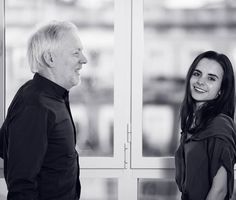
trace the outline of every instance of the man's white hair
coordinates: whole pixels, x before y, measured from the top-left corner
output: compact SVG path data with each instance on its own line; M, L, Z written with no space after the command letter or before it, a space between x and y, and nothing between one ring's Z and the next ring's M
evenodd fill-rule
M28 48L27 52L28 60L31 70L34 73L38 72L41 69L47 65L43 57L44 52L52 50L57 47L60 43L61 38L62 39L63 35L71 31L71 32L76 31L78 30L76 26L72 23L67 21L53 21L51 22L46 24L37 29L37 30L30 38L28 42Z

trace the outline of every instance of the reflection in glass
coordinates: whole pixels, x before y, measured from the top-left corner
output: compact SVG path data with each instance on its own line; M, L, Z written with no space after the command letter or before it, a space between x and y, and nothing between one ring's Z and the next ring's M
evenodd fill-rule
M143 73L143 117L143 156L148 157L154 156L158 157L173 156L179 141L180 130L179 125L179 108L184 95L184 86L186 73L192 61L200 52L212 49L224 53L233 59L234 64L236 60L235 51L236 32L235 3L232 1L222 1L218 2L206 0L195 2L170 0L166 1L158 0L144 0L144 50ZM163 107L170 107L163 111Z
M143 156L156 156L165 154L166 155L171 154L170 149L173 149L169 146L172 144L173 136L173 123L174 119L173 118L174 114L172 108L172 107L164 105L154 105L148 104L150 105L145 105L143 108L143 149L146 149L146 151L143 151Z
M180 194L174 180L162 179L138 179L138 200L179 200L180 198Z
M114 91L113 58L114 52L114 24L113 20L114 8L114 0L89 1L85 0L77 1L55 0L34 0L36 1L26 0L21 1L15 0L10 0L5 3L6 11L6 105L6 110L14 95L19 87L33 76L28 65L26 55L26 49L27 41L35 24L37 24L54 19L59 20L69 20L78 25L80 37L84 47L84 53L87 58L88 62L81 71L82 83L71 90L70 95L71 108L77 129L77 148L81 156L113 156L113 139L114 135L113 128L113 107L114 101L113 97Z
M113 147L114 143L113 138L113 110L112 106L104 106L96 107L96 105L87 106L72 104L72 113L75 124L77 131L77 145L76 147L82 156L108 156L113 155Z
M81 196L81 200L118 200L118 181L117 179L109 178L104 179L100 178L82 178L81 181L82 191Z

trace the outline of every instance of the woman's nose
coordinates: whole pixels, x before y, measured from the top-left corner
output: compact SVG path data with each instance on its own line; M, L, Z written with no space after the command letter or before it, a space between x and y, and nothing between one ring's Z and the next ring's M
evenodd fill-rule
M199 77L197 80L197 84L202 85L206 82L205 81L203 77Z

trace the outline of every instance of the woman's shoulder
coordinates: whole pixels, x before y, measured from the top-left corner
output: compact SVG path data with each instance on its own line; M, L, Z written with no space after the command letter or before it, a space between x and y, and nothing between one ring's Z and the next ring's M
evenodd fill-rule
M219 121L227 123L229 123L227 122L234 123L234 120L229 116L223 113L221 113L217 115L213 120L214 121L221 122Z
M208 124L207 129L213 129L211 128L221 131L235 131L236 129L235 123L233 119L227 115L222 113L220 113L220 114L216 116L216 117L212 119L212 121Z
M225 139L227 138L231 140L236 140L236 126L233 119L230 117L222 113L218 115L209 122L205 129L200 132L197 137L199 139L205 139L211 137L215 137Z

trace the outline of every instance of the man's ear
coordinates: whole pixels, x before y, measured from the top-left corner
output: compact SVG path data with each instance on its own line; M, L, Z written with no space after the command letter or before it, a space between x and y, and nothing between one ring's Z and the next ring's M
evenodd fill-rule
M42 58L44 63L47 67L51 67L50 68L54 66L54 61L52 53L50 51L46 51L44 52L43 53Z

